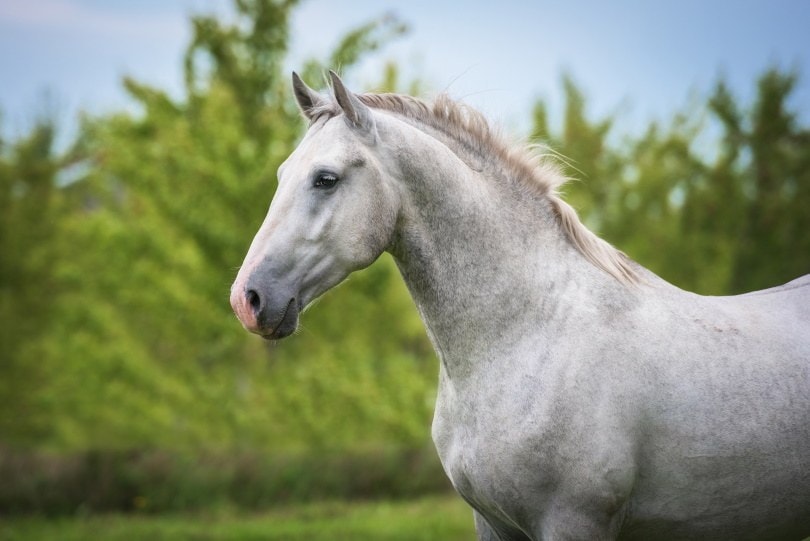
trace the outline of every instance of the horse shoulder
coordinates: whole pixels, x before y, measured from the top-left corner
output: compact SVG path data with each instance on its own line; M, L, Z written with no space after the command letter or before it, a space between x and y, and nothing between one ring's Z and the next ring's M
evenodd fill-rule
M587 361L574 358L552 362L545 358L536 363L517 363L523 370L505 360L497 378L482 379L461 391L445 378L440 378L440 394L434 421L434 438L445 468L457 490L483 514L501 523L532 517L532 522L520 522L525 531L546 527L537 523L537 510L545 509L540 522L569 523L574 517L561 518L556 515L576 508L584 512L581 518L598 516L606 529L621 515L632 490L635 476L633 414L626 401L606 377L611 370L588 374Z

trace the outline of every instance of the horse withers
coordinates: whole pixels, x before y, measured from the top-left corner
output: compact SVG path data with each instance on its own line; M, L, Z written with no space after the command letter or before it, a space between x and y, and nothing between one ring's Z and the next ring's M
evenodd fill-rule
M402 94L352 94L333 72L331 94L318 94L293 74L294 93L310 129L279 171L279 185L266 218L254 239L232 289L231 304L246 329L272 340L293 334L302 308L354 271L366 267L386 250L393 256L410 291L440 359L439 387L432 433L442 463L457 492L472 506L478 535L481 540L797 540L810 535L810 275L766 291L731 297L706 297L683 291L652 274L586 229L556 191L564 180L551 163L503 142L478 113L441 95L430 104Z

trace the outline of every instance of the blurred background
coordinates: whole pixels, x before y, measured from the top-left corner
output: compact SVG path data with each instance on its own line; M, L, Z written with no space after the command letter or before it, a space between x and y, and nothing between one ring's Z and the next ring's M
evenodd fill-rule
M324 69L337 68L352 89L405 92L429 98L443 91L481 110L516 140L545 143L562 154L571 180L564 192L588 226L646 266L682 288L718 296L773 286L810 271L810 7L801 1L549 2L254 0L101 1L97 0L0 0L0 539L473 539L471 513L449 488L429 438L438 366L409 296L388 255L326 296L303 317L299 334L276 345L247 334L230 312L229 287L274 192L276 170L305 130L290 93L289 72L294 68L315 88L324 87Z

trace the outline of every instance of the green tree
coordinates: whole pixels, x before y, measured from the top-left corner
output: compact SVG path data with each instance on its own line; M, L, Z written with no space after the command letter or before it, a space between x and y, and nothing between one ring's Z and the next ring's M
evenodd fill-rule
M30 295L51 318L37 348L43 381L16 387L36 404L45 424L32 442L64 448L158 446L293 448L312 445L338 447L390 443L417 444L426 437L433 387L432 356L417 315L391 261L387 258L353 280L354 287L337 290L302 320L304 338L272 347L242 330L229 308L229 286L274 193L276 168L293 149L305 126L291 96L288 73L281 72L288 38L288 17L296 2L236 1L236 20L229 25L207 16L195 17L185 64L187 93L179 99L129 78L123 84L141 111L85 119L79 138L62 162L74 165L70 187L53 187L59 163L48 168L49 190L65 202L55 236L40 244L54 254L41 269L58 286L42 305L43 288ZM340 41L327 62L309 61L305 68L313 73L332 63L348 69L362 57L405 30L395 18L383 17L363 25ZM3 306L9 316L25 305L17 293ZM15 363L31 372L35 365L14 352ZM18 386L27 379L20 370L7 380ZM32 209L46 200L45 192L30 197ZM48 163L42 155L29 160L40 168ZM396 81L396 69L388 69L387 82ZM0 438L18 441L14 433L4 431ZM25 252L18 260L42 261ZM8 427L28 424L9 417ZM34 213L24 219L36 226ZM15 177L6 166L3 178Z
M613 119L589 120L583 95L569 77L563 79L566 103L562 126L556 131L549 126L546 104L539 102L535 105L533 136L547 143L562 155L570 175L583 179L565 186L568 199L580 210L587 224L647 267L683 288L714 294L738 293L776 285L810 271L810 245L804 232L808 229L810 136L788 105L791 92L795 89L796 76L769 69L759 78L757 99L750 107L741 107L721 80L703 108L695 104L674 116L664 125L654 122L641 136L625 138L621 145L610 141ZM719 127L720 141L710 140Z
M32 391L43 385L47 372L39 353L41 342L46 339L54 323L53 299L59 294L59 288L51 271L55 263L61 214L61 197L55 183L59 160L54 151L55 126L50 120L40 120L29 133L10 145L0 144L0 266L0 440L29 441L43 436L46 420Z
M740 292L774 285L810 271L810 239L806 233L810 224L810 155L810 129L800 125L796 112L790 110L788 102L797 82L796 75L771 69L759 78L757 98L747 110L741 112L724 84L719 84L710 103L711 109L722 121L724 130L723 151L719 167L712 174L716 184L722 186L727 169L735 170L738 178L734 192L725 186L724 199L718 199L719 206L733 205L738 209L739 215L723 221L724 225L732 224L735 230L728 233L735 245L731 267L730 292Z
M541 100L535 104L533 114L534 124L530 138L546 143L557 156L572 179L564 188L566 198L575 208L588 209L583 217L592 228L600 230L612 222L609 214L617 207L615 199L617 195L616 180L621 177L625 161L621 153L610 145L608 138L614 123L613 117L596 120L588 119L585 96L570 75L564 75L562 81L565 103L561 126L556 133L549 124L547 107Z

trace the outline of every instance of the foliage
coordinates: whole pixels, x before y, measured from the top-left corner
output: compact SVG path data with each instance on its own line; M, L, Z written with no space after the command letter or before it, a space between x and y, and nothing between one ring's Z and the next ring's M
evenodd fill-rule
M80 134L68 152L54 151L54 123L40 120L24 137L0 143L0 441L17 454L46 450L92 474L92 464L112 464L108 485L131 488L138 471L126 466L128 457L168 457L171 488L150 500L170 509L171 489L184 494L229 493L255 458L262 492L283 501L284 473L273 469L279 459L310 495L341 496L332 482L346 485L390 474L388 462L425 448L433 405L436 364L418 316L391 259L386 256L325 297L303 317L300 335L274 345L244 333L229 309L229 286L275 190L275 170L293 149L304 128L283 69L289 35L288 19L297 2L286 0L235 0L235 20L227 23L205 15L192 18L192 37L184 60L185 94L179 98L129 78L123 82L139 111L84 118ZM755 101L743 105L720 80L710 97L635 135L615 137L615 118L590 119L585 95L569 76L563 79L566 102L561 126L552 126L547 104L535 104L532 135L562 154L575 181L566 185L566 195L591 227L645 265L682 287L712 294L734 293L775 285L810 271L810 132L789 104L798 76L770 69L759 79ZM338 42L329 58L308 61L301 72L314 85L325 68L339 66L350 75L357 62L406 30L395 17L383 16L358 27ZM420 92L421 81L400 81L396 64L389 64L380 80L369 85L377 90ZM203 467L206 456L231 456L235 461L217 477ZM378 481L389 495L412 493L407 476ZM312 476L314 459L354 473L347 477ZM19 479L43 480L41 463L19 462ZM362 454L393 447L392 455ZM368 475L357 474L359 462L369 465ZM140 480L153 488L159 484L147 475Z
M344 500L410 498L449 491L451 487L443 472L432 446L425 445L420 448L404 449L398 447L358 448L341 453L325 454L318 451L266 453L254 450L217 452L209 450L195 454L152 449L132 449L124 451L104 451L94 450L72 453L17 451L0 447L0 515L29 514L51 516L108 512L133 512L156 513L210 509L226 506L260 510L293 502L335 499Z
M553 131L549 125L547 107L542 101L535 105L533 135L563 155L574 175L585 177L566 186L567 198L581 211L586 223L647 267L683 288L710 294L733 294L777 285L810 271L810 238L805 233L810 222L810 129L800 125L797 114L789 109L789 99L797 80L796 75L772 69L764 73L759 80L756 102L742 108L723 81L719 81L705 108L692 106L688 111L675 114L667 127L653 122L641 137L625 139L620 146L611 141L614 118L591 120L587 117L584 96L570 78L563 79L566 103L562 126ZM712 133L720 132L720 141L712 141Z
M130 541L137 540L207 540L228 541L257 540L310 541L342 539L378 541L458 541L474 539L474 529L469 508L459 497L436 496L402 502L398 501L358 502L328 502L287 507L258 515L214 510L199 514L143 515L110 515L43 520L39 518L14 518L0 524L0 541L32 541L58 539L66 541L97 539Z
M12 208L4 217L2 241L16 257L3 260L3 320L21 324L5 328L11 338L1 380L9 383L2 396L3 423L0 441L61 449L155 447L172 448L343 449L361 444L421 445L426 439L432 405L434 368L431 352L414 309L391 261L385 259L354 280L354 290L337 291L302 320L303 336L273 347L244 332L229 309L228 288L271 199L276 168L292 150L304 126L290 93L289 75L281 71L288 35L287 20L295 2L238 0L232 25L202 15L192 19L193 35L185 60L187 95L181 99L128 78L123 83L142 111L85 119L79 139L65 158L51 157L47 127L39 128L4 156L2 204ZM396 19L388 17L363 25L339 42L330 60L347 70L364 55L403 31ZM77 170L68 186L56 186L62 161Z
M59 226L64 204L64 194L55 186L54 179L60 162L53 152L55 129L49 120L39 120L28 135L8 146L1 145L0 174L0 282L0 378L0 434L13 439L38 439L46 434L48 421L40 407L41 397L29 391L45 385L48 372L41 362L43 338L56 322L51 303L58 294L53 272L54 263L60 253L61 232Z

